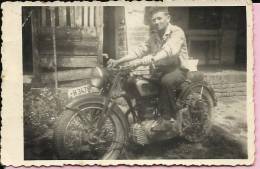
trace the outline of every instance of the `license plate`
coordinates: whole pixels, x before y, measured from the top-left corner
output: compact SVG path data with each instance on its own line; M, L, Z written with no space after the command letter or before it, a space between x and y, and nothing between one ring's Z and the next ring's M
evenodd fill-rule
M71 98L75 98L75 97L90 93L91 91L91 87L89 85L86 85L82 86L74 88L68 90L68 97Z

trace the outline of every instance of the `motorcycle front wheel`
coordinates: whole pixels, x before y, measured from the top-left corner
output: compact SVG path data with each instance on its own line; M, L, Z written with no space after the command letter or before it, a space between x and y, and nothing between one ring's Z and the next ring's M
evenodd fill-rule
M100 119L103 108L103 104L88 103L81 107L79 111L69 110L65 110L60 117L57 122L54 133L54 142L57 153L59 159L74 160L105 160L118 159L123 148L125 141L125 137L124 128L121 121L115 113L111 112L110 114L104 121L100 128L97 127L97 124Z

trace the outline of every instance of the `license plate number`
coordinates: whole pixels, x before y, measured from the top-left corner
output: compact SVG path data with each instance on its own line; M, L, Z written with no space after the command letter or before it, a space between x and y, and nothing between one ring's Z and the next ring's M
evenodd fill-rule
M75 98L75 97L90 93L91 91L91 87L89 85L86 85L82 86L74 88L68 90L68 97L71 98Z

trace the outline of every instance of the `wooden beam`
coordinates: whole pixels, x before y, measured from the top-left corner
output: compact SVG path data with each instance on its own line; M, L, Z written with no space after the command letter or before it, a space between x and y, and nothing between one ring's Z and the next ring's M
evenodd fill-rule
M85 28L89 26L89 8L90 7L86 6L84 8L84 26Z
M101 26L102 22L101 24L101 18L100 13L101 15L100 11L102 7L98 6L96 6L95 9L95 25L96 27Z
M69 47L67 46L72 45L71 48L83 46L84 47L92 46L94 47L98 45L98 40L96 39L85 40L80 41L74 40L66 40L68 39L63 40L59 39L60 40L56 40L59 45L60 46ZM49 46L51 46L53 45L48 43L51 43L51 40L42 40L40 44L45 46L42 48L44 49L48 49Z
M77 6L75 10L75 21L76 27L82 27L82 7L78 6Z
M56 41L57 56L58 55L65 55L69 56L74 55L74 56L79 55L77 56L88 55L97 55L98 53L98 43L97 41L93 42L81 41L68 41L65 40L61 41ZM41 55L46 55L53 54L53 49L51 41L44 41L39 44L39 51Z
M40 61L38 47L38 42L37 25L36 10L33 10L33 12L31 16L31 23L32 39L32 49L33 65L33 80L34 86L38 86L40 78L40 70L39 65Z
M98 65L97 56L62 56L58 56L57 64L58 68L79 68L94 67ZM41 56L40 62L40 66L46 68L52 68L53 58L47 55L43 56Z
M52 37L53 53L53 59L54 75L55 88L56 90L58 86L58 82L57 78L58 80L57 67L57 52L56 37L55 27L56 27L55 21L55 17L58 17L55 14L55 8L51 7L53 8L50 8L51 16L51 21L52 33Z
M59 19L59 26L63 27L66 26L66 7L58 7L59 11L59 17L58 15Z
M94 9L95 7L94 6L90 6L89 9L90 11L89 16L90 14L89 19L89 25L90 27L94 27L95 25L94 26L95 20L95 16L94 11L95 13Z
M44 28L46 25L46 7L41 7L41 20L42 22L41 24Z
M70 7L70 17L71 25L70 25L72 28L75 27L75 7Z
M46 25L47 27L51 27L51 14L50 7L45 7L46 11Z
M94 70L96 69L90 68L81 68L83 69L70 70L58 71L58 79L56 79L60 82L68 81L77 80L87 79L90 78L94 76L98 76L98 72ZM53 81L55 77L55 73L53 72L49 73L42 73L41 80L46 83L48 83L53 82Z
M65 27L61 28L57 28L57 26L55 31L56 33L56 39L59 40L75 40L79 41L82 40L86 40L91 41L97 39L97 34L95 30L92 29L94 28L84 28L83 30L78 28L67 28ZM41 41L51 39L51 28L49 27L40 27L39 30L39 37Z
M97 34L99 39L98 50L98 63L103 66L103 7L99 6L100 7L96 7L98 8L96 16L98 19L98 21L99 25L96 25L97 29Z

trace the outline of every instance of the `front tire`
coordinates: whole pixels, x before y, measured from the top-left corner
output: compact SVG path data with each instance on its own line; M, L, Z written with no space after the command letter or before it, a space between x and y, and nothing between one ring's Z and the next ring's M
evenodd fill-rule
M107 117L104 123L100 129L95 126L100 116L103 109L103 104L93 103L89 103L82 106L79 111L66 109L62 114L58 120L54 133L54 142L55 146L59 159L92 160L105 160L118 159L120 155L126 140L126 133L124 133L124 128L122 124L123 123L115 112L111 112L109 117Z

